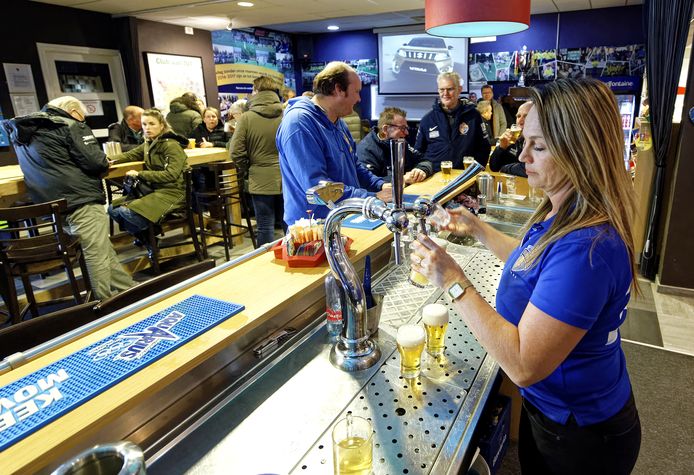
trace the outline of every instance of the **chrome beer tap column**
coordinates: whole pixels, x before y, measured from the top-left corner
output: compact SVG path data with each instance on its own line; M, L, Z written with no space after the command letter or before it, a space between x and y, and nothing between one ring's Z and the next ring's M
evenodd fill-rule
M408 227L407 213L402 207L404 152L404 139L399 145L391 146L391 151L396 153L396 158L391 157L391 163L397 164L393 169L393 194L395 205L389 205L375 197L345 199L336 205L344 189L344 184L323 181L306 191L308 203L328 206L331 210L326 218L323 236L327 259L333 274L342 287L342 308L343 324L341 336L331 350L330 359L334 366L346 371L356 371L368 368L379 361L381 353L376 343L371 339L367 327L367 308L362 282L348 258L343 245L340 230L342 221L351 214L360 214L369 219L378 219L384 222L389 230L394 233L395 239L399 242L400 233Z

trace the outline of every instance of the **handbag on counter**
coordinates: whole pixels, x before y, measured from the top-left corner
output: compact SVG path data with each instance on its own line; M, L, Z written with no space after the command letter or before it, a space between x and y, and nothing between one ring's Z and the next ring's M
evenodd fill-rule
M152 193L154 191L152 187L148 184L142 180L138 178L130 176L125 176L123 180L123 187L124 195L131 199L137 199Z

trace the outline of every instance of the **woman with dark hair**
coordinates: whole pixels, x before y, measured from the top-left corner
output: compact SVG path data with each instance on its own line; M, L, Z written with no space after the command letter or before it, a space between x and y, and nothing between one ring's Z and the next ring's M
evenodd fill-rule
M620 116L615 97L603 82L587 78L576 80L561 79L531 92L532 105L526 118L523 133L525 144L519 159L525 164L529 186L542 189L546 196L525 227L520 241L501 233L463 209L451 212L451 223L446 228L455 234L472 234L505 263L497 293L496 311L478 294L458 264L428 237L420 235L413 245L412 268L449 293L454 307L478 340L519 388L524 399L520 425L519 456L523 474L629 474L637 461L641 438L640 423L621 345L619 327L625 320L631 291L637 291L632 220L634 212L633 187L623 165L624 144Z
M226 147L231 135L224 130L224 126L221 121L220 113L218 109L212 107L204 108L203 115L203 123L199 124L193 131L190 137L195 139L197 147L205 148L214 147Z
M123 229L132 234L142 242L147 242L146 232L150 223L158 223L169 213L183 207L185 197L184 170L188 168L186 155L184 149L188 143L187 139L172 132L159 109L147 109L142 114L142 127L145 139L144 143L132 150L112 157L112 164L133 161L144 161L143 171L129 170L125 175L143 180L153 189L152 193L137 199L125 198L109 206L108 213Z
M186 93L181 96L172 100L169 107L170 112L167 114L166 119L171 129L176 133L184 137L189 137L197 126L202 123L201 109L197 97L192 93Z

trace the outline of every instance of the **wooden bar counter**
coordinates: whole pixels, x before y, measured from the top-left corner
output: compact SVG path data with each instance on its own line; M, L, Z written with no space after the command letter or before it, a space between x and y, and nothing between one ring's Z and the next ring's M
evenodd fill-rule
M4 362L0 367L0 388L10 383L181 301L191 295L200 295L244 305L244 310L160 359L13 445L0 453L0 473L39 473L49 471L87 447L99 443L127 439L145 446L159 436L157 418L168 418L167 414L178 414L187 401L201 399L221 374L231 372L229 362L240 357L241 347L248 348L277 330L301 321L314 320L324 312L323 278L329 271L327 264L313 268L289 268L268 250L238 264L231 262L214 269L203 277L176 291L165 291L152 303L136 308L115 321L37 357L12 370ZM355 239L349 255L357 270L363 266L363 259L370 254L377 260L389 257L392 235L384 225L372 231L343 228L343 234ZM438 174L425 182L410 187L404 192L418 194L435 192L444 185ZM473 184L474 179L460 185L458 192Z

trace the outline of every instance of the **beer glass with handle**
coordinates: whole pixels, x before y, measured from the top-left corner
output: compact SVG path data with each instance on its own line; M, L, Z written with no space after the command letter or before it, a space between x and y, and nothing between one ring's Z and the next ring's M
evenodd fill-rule
M401 375L405 378L414 378L420 375L421 367L421 358L425 343L425 331L420 325L406 324L398 328L396 340L399 353L401 357Z
M350 411L344 419L340 420L334 427L332 433L334 468L334 475L370 475L372 471L373 449L373 429L371 424L368 420L361 417L353 416Z
M445 336L447 327L449 320L449 313L447 307L441 304L436 303L423 306L422 317L425 328L427 339L426 348L428 353L433 356L437 357L443 354L445 349Z

